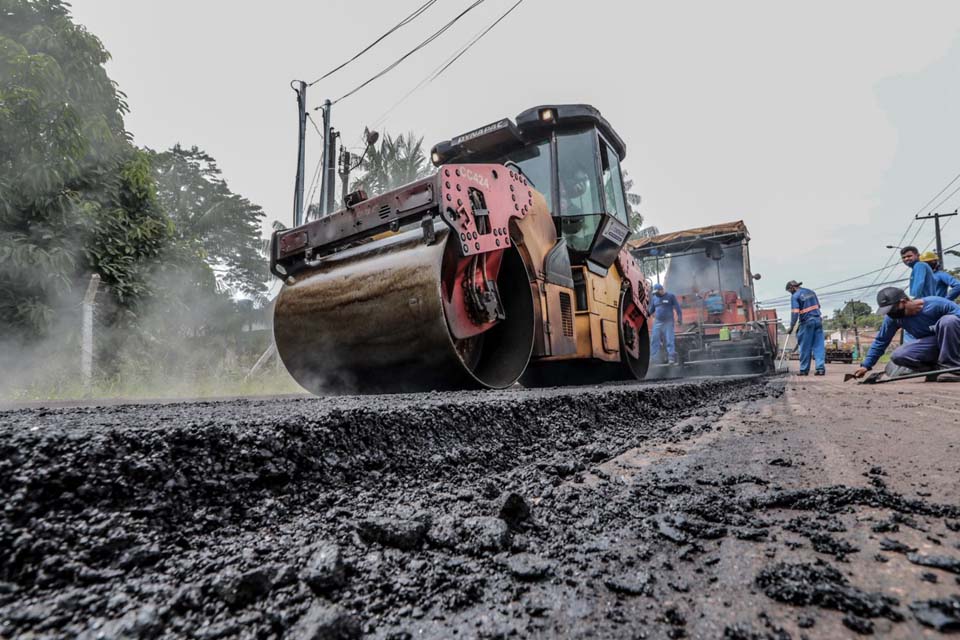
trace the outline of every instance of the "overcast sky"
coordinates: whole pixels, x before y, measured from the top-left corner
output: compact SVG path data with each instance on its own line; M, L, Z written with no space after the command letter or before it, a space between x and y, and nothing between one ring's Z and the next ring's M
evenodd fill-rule
M509 8L516 0L486 0L442 36L381 79L334 107L332 120L350 146L358 146L364 124L395 133L414 131L431 144L544 102L588 102L598 107L627 142L626 169L636 182L645 219L663 232L743 218L752 233L751 254L761 300L779 298L786 280L795 278L814 288L883 266L917 210L960 172L960 2L783 2L759 1L661 2L526 0L439 79L390 108L460 46ZM290 223L296 147L296 107L290 79L312 80L356 52L424 1L402 0L241 3L224 0L73 0L74 17L101 38L113 57L107 71L129 98L127 125L137 144L161 150L177 143L200 146L217 159L232 189L264 207L269 218ZM469 0L439 0L427 12L354 63L309 91L311 107L346 92L403 54L469 4ZM319 159L319 138L308 138L308 174ZM945 228L945 246L960 241L960 222ZM915 239L921 248L934 238L929 222ZM852 294L822 296L830 309ZM951 211L960 204L959 192L938 210ZM822 290L870 284L872 277ZM874 289L861 292L872 303Z

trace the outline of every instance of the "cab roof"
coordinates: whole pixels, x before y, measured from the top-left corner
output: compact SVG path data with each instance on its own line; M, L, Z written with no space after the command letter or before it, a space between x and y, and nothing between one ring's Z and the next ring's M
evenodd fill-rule
M705 242L718 243L722 245L726 245L738 243L743 240L749 241L750 237L745 223L740 220L731 222L662 234L655 236L638 238L627 243L630 250L641 252L657 249L661 252L676 252L685 251L696 247Z
M434 165L466 160L472 156L501 154L522 146L554 129L564 129L580 126L595 126L612 146L622 161L626 156L626 147L624 141L595 107L585 104L544 104L527 109L517 115L515 124L508 117L436 144L431 151L431 159Z

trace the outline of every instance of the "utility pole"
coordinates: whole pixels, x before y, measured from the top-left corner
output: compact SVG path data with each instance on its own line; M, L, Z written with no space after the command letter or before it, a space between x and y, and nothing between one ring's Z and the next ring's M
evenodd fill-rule
M349 180L351 169L352 156L345 146L341 146L341 149L339 159L339 174L341 181L341 202L345 205L345 201L349 188Z
M855 302L856 301L852 300L849 302L853 319L853 328L855 336L855 341L857 352L862 358L862 351L858 329L857 324L857 316Z
M332 103L328 98L321 107L323 116L323 153L321 163L320 210L322 216L331 213L329 204L332 200L331 194L335 189L333 181L335 173L333 154L329 153L331 137L331 113Z
M944 263L943 258L940 218L950 217L958 215L958 210L956 210L952 213L945 214L935 213L925 216L916 215L915 220L921 220L934 219L935 225L936 250L938 255L939 262L942 268Z
M305 158L305 142L307 114L306 109L306 96L307 84L303 81L292 81L291 86L297 95L298 111L298 155L295 182L293 221L293 226L297 227L302 223L303 209Z
M328 162L325 166L324 174L324 181L326 185L326 198L324 206L324 215L329 215L333 213L336 208L336 166L335 162L336 150L336 145L339 134L340 133L330 127L326 139L326 151L325 156Z

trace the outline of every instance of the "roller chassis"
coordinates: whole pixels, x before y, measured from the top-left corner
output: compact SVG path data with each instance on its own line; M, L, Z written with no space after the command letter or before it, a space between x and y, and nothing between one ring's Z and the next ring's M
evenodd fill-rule
M649 347L647 324L649 290L638 265L624 246L629 232L624 222L600 211L589 255L570 249L550 208L556 209L557 192L539 193L519 167L470 159L466 161L449 160L433 175L370 199L360 193L344 199L350 206L296 228L274 232L271 243L270 271L285 282L274 308L274 336L281 359L299 384L316 393L385 392L482 387L504 388L520 380L525 386L642 378L647 370ZM617 162L624 152L623 144L591 106L554 107L582 132L586 122L596 122L618 145ZM526 144L513 125L483 128L459 139L471 145L491 143L483 136L513 136L511 149ZM461 147L443 142L435 148L451 156ZM538 122L526 124L540 138L546 135ZM517 118L530 120L529 110Z

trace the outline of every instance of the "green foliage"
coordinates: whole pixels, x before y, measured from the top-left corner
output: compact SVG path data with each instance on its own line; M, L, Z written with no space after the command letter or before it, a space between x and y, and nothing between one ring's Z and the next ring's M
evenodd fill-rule
M944 268L947 272L956 277L960 278L960 268L948 269ZM954 250L948 250L944 253L956 257L960 257L960 251Z
M868 304L860 301L849 301L840 309L835 309L832 317L824 319L824 328L829 331L833 331L841 329L848 329L854 327L854 315L856 322L856 326L860 328L878 328L882 322L882 318L873 313L872 307Z
M208 268L207 275L217 274L216 280L225 291L242 293L262 301L269 275L266 261L262 253L261 220L265 215L262 208L230 190L213 158L196 147L186 150L178 144L167 152L153 154L152 161L161 207L170 216L181 253L200 259Z
M99 272L120 307L131 308L148 293L148 263L158 257L172 230L157 204L147 159L130 144L122 120L128 106L102 66L110 58L97 38L71 21L66 4L58 0L0 0L0 235L0 323L11 333L37 337L49 329L59 309L74 305L85 288L86 274Z
M423 148L423 136L417 137L411 132L393 137L387 132L381 138L379 147L375 146L370 149L361 167L363 175L352 184L351 190L362 189L370 195L382 193L429 175L432 170Z
M642 201L642 197L633 191L636 182L631 178L626 170L623 170L623 174L624 190L626 194L630 227L633 238L654 236L658 234L656 227L648 227L644 230L644 216L637 211Z

